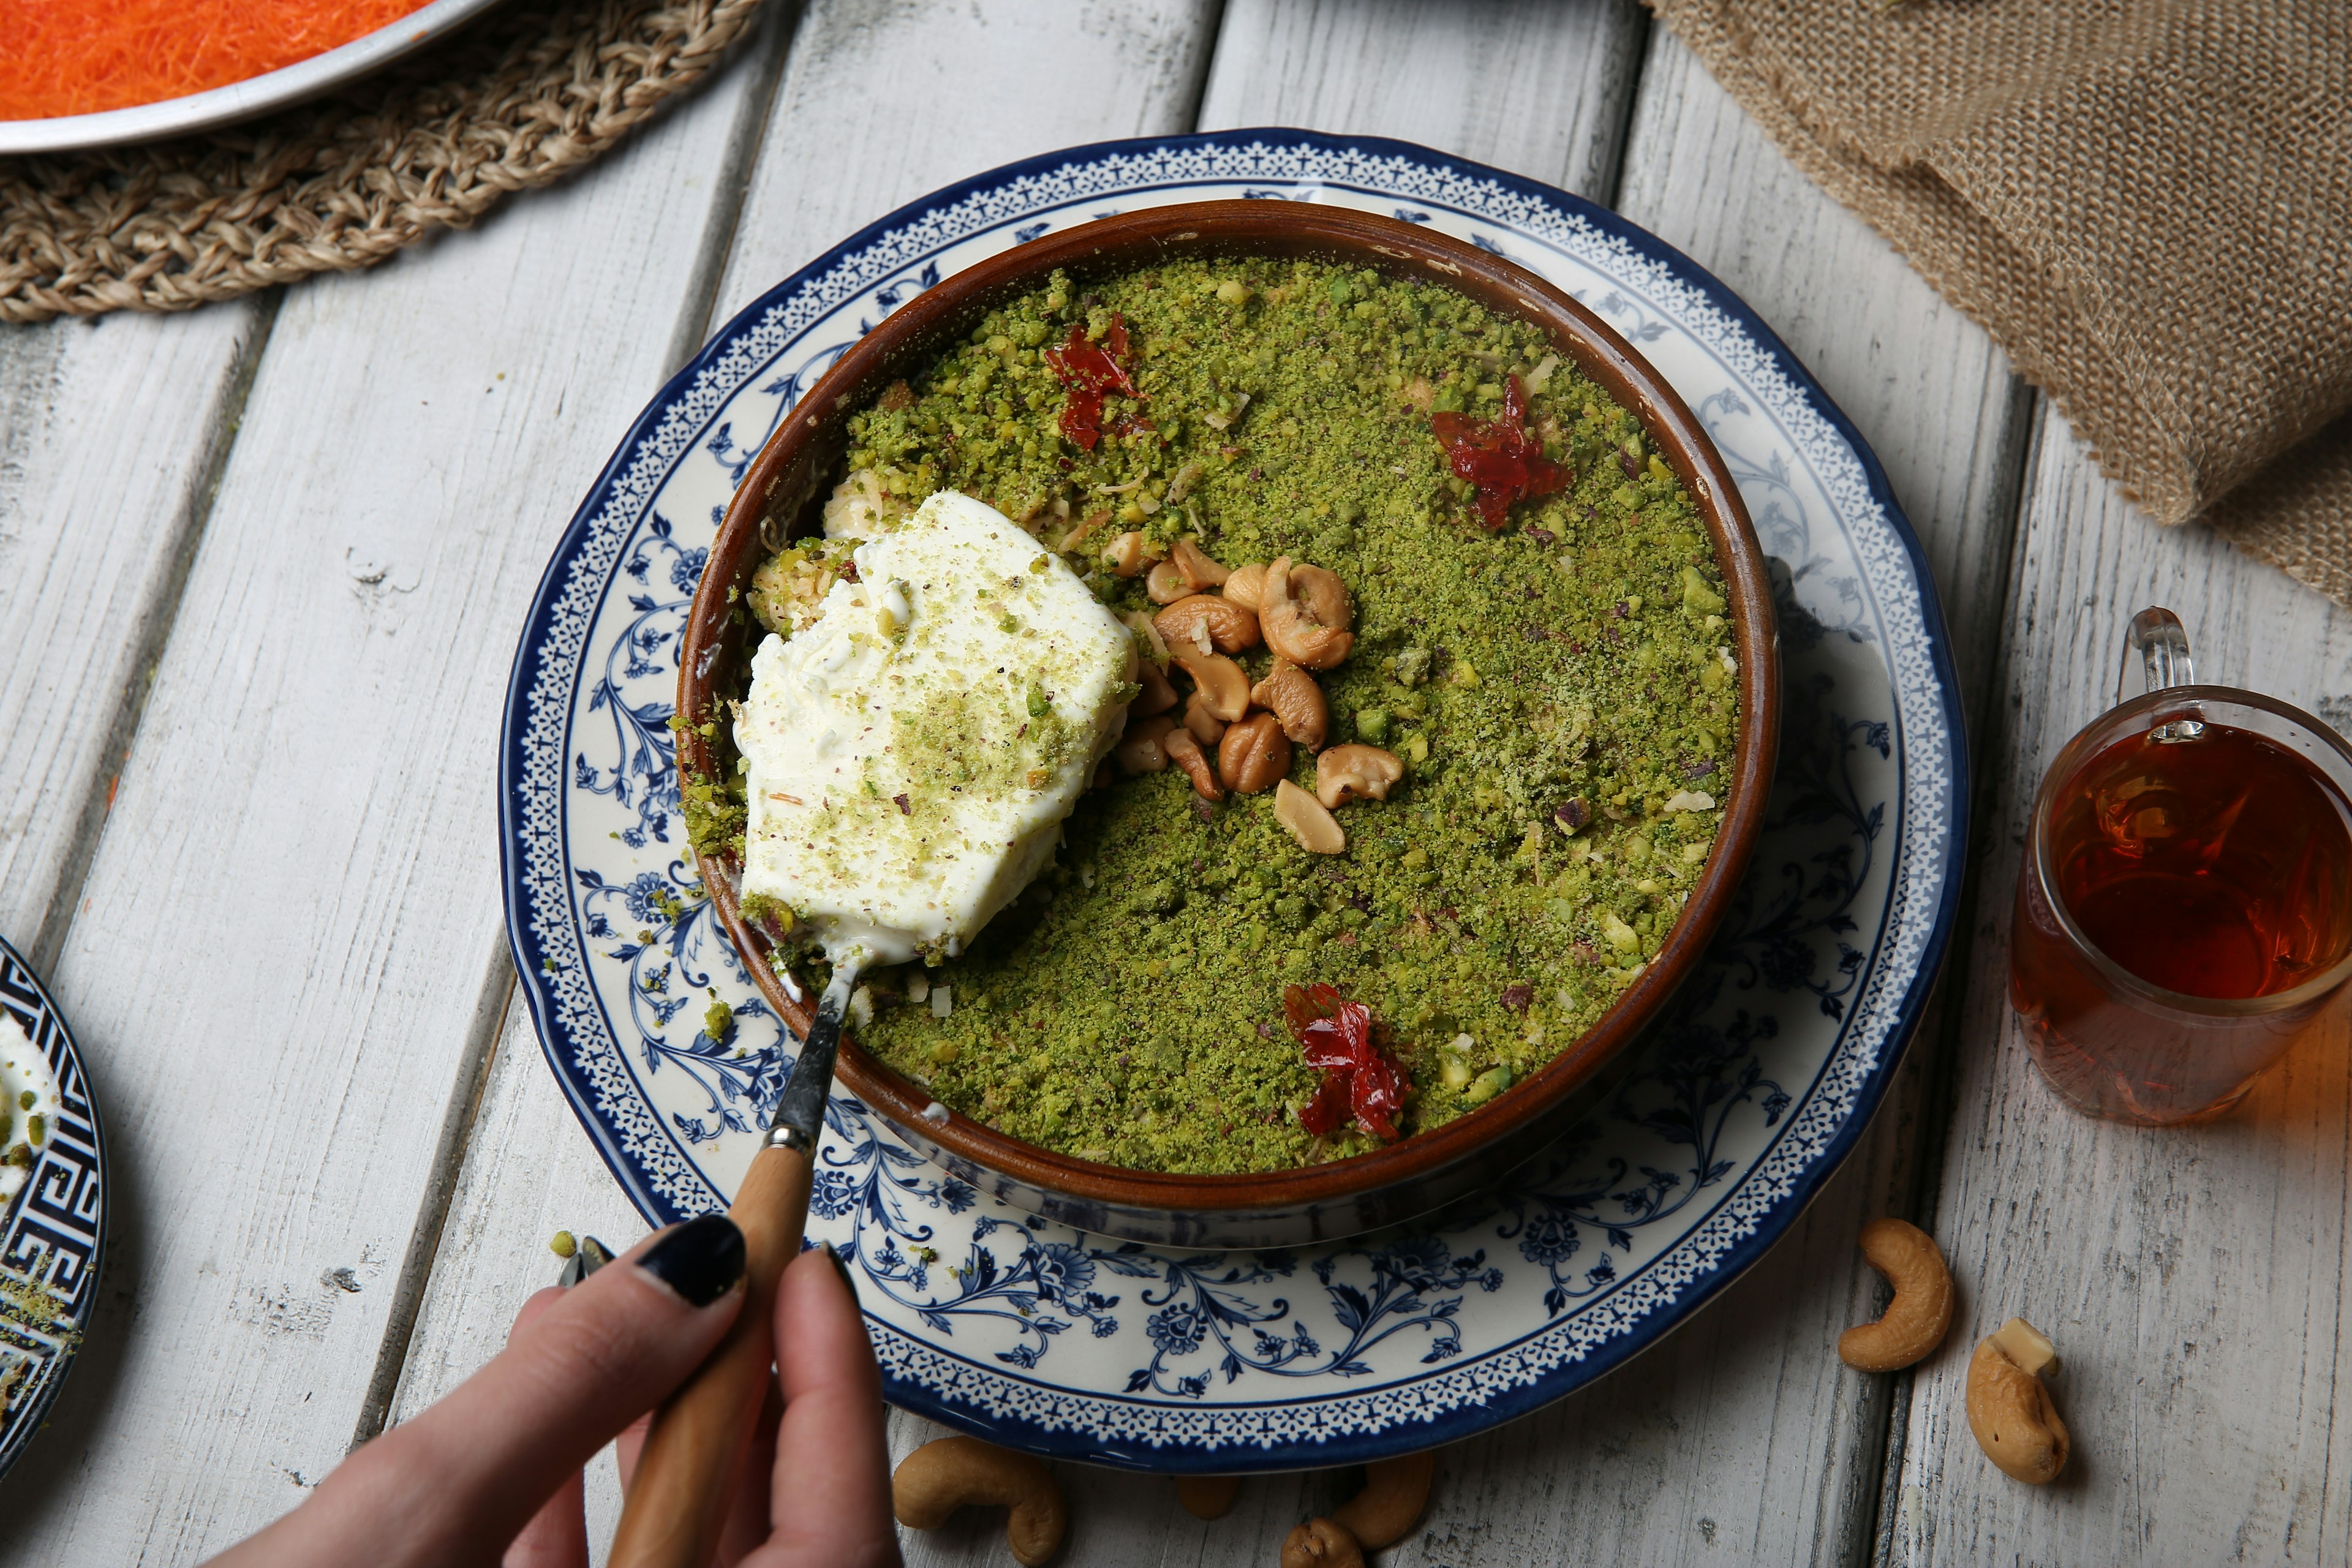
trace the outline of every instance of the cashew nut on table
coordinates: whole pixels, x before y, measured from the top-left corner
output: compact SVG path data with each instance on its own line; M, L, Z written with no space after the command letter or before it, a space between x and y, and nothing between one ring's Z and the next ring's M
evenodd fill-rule
M2069 1436L2041 1374L2055 1370L2057 1360L2052 1342L2021 1318L2012 1318L1978 1345L1969 1364L1965 1405L1971 1430L1986 1454L2005 1474L2032 1485L2047 1484L2063 1469L2072 1450Z
M1867 1261L1887 1280L1895 1294L1878 1321L1848 1329L1839 1339L1838 1352L1846 1364L1864 1372L1890 1372L1915 1364L1935 1350L1947 1334L1953 1309L1954 1294L1950 1273L1933 1238L1899 1218L1880 1218L1863 1226L1858 1241Z
M1344 1568L1363 1563L1363 1553L1391 1544L1410 1531L1424 1511L1434 1471L1433 1450L1370 1463L1363 1489L1328 1518L1318 1518L1295 1528L1284 1544L1281 1556L1282 1568Z
M1009 1507L1006 1541L1016 1561L1030 1568L1047 1563L1060 1548L1066 1528L1065 1500L1050 1471L1039 1458L994 1447L970 1436L949 1436L925 1444L908 1456L895 1470L892 1486L894 1512L900 1524L918 1530L940 1529L957 1510L966 1505Z
M1180 1503L1194 1517L1206 1521L1221 1518L1232 1508L1241 1479L1236 1476L1185 1476L1178 1479L1176 1485Z

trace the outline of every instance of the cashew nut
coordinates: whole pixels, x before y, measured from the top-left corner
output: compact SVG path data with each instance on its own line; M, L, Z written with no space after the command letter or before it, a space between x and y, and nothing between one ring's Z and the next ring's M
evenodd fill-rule
M1102 554L1103 564L1119 577L1132 578L1160 559L1160 553L1145 534L1135 530L1116 536L1105 548Z
M1284 732L1295 743L1313 752L1321 750L1328 731L1328 709L1324 694L1311 673L1277 657L1268 675L1248 692L1248 700L1272 711L1280 721Z
M1175 706L1179 700L1177 692L1160 668L1148 658L1139 659L1137 679L1141 688L1140 693L1129 705L1130 718L1144 718L1163 713Z
M1229 724L1243 719L1254 697L1246 673L1237 662L1220 655L1202 656L1188 647L1176 649L1171 658L1194 680L1202 704L1218 719Z
M1364 1489L1329 1517L1314 1519L1294 1529L1283 1543L1280 1560L1282 1568L1363 1568L1364 1553L1393 1543L1408 1533L1424 1511L1434 1470L1434 1452L1425 1451L1369 1464Z
M1231 726L1225 731L1219 745L1219 772L1227 788L1237 795L1258 795L1284 779L1292 760L1292 747L1275 713L1260 712Z
M1213 651L1231 655L1256 647L1262 640L1258 615L1215 595L1192 595L1161 610L1153 619L1156 629L1171 648L1190 646L1203 655Z
M1202 692L1196 690L1186 700L1182 721L1184 727L1203 748L1218 745L1227 728L1227 721L1220 718L1213 711Z
M1172 547L1171 563L1181 573L1182 580L1197 592L1227 583L1231 574L1228 570L1205 553L1191 539L1181 539Z
M1260 592L1258 616L1267 646L1279 657L1309 669L1328 669L1341 663L1352 649L1355 639L1348 626L1352 613L1345 589L1335 575L1318 567L1295 567L1286 555L1268 566Z
M1338 854L1344 850L1347 837L1332 815L1311 795L1285 778L1276 785L1274 815L1307 852L1318 854Z
M940 1529L961 1505L1010 1506L1006 1540L1016 1560L1029 1568L1046 1563L1058 1550L1066 1531L1066 1515L1063 1496L1045 1463L1034 1458L997 1447L972 1437L958 1436L937 1439L916 1449L897 1468L892 1483L894 1510L898 1522L911 1529Z
M1059 552L1066 553L1075 552L1094 531L1110 520L1111 512L1107 509L1097 509L1088 514L1077 524L1062 536L1056 547Z
M1130 721L1113 753L1119 769L1129 775L1164 771L1169 760L1162 742L1175 726L1173 719L1163 714Z
M1163 671L1170 661L1171 652L1150 616L1139 608L1125 613L1120 619L1130 630L1140 662L1154 664Z
M1289 573L1290 595L1304 605L1309 616L1319 625L1344 629L1352 624L1352 601L1344 584L1336 574L1325 568L1297 563Z
M1425 1508L1434 1472L1435 1454L1433 1449L1369 1463L1364 1488L1330 1517L1367 1550L1378 1550L1402 1539L1420 1519Z
M1194 1517L1204 1520L1213 1520L1223 1517L1232 1507L1241 1480L1238 1476L1186 1476L1177 1479L1177 1489L1180 1503Z
M1281 1546L1280 1568L1364 1568L1363 1548L1347 1530L1328 1518L1318 1518L1294 1528Z
M2049 1342L2021 1320L2014 1320L1979 1343L1969 1363L1965 1406L1971 1429L1984 1452L2001 1471L2028 1484L2046 1484L2063 1470L2071 1451L2069 1436L2041 1378L2014 1358L2006 1344L2019 1344L2041 1367L2054 1364L2054 1354L2045 1358L2033 1348Z
M1187 774L1198 795L1208 802L1223 800L1224 792L1218 783L1211 763L1195 737L1184 729L1173 729L1163 737L1161 744L1165 755Z
M2021 1318L2012 1317L1990 1336L2011 1360L2030 1374L2040 1377L2055 1373L2058 1360L2053 1343Z
M1223 584L1223 595L1226 600L1255 612L1261 607L1262 587L1266 570L1265 563L1253 563L1234 570Z
M1361 743L1349 743L1332 748L1318 760L1316 798L1328 809L1335 809L1350 799L1364 797L1385 800L1390 787L1404 774L1402 759L1384 749Z
M1942 1343L1952 1314L1954 1296L1950 1273L1933 1238L1900 1218L1875 1219L1864 1226L1858 1239L1866 1259L1894 1288L1894 1297L1879 1321L1848 1329L1839 1337L1838 1352L1845 1364L1864 1372L1890 1372L1915 1364Z
M1146 580L1147 594L1152 602L1163 605L1171 605L1196 591L1186 580L1184 574L1172 560L1162 560L1150 568Z

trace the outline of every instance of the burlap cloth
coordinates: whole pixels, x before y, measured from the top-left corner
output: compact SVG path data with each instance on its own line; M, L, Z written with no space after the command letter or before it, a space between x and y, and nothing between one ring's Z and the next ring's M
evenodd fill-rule
M341 93L224 131L163 143L78 154L0 159L0 321L24 322L123 309L177 310L326 270L368 267L436 229L467 226L509 193L546 183L592 160L707 73L751 21L764 0L539 0L499 7L468 29Z
M2234 542L2343 603L2352 597L2352 0L1915 0L1885 9L1873 0L1649 0L1802 170L1888 237L1939 291L1988 329L2025 375L2051 396L2126 494L2164 524L2201 516Z

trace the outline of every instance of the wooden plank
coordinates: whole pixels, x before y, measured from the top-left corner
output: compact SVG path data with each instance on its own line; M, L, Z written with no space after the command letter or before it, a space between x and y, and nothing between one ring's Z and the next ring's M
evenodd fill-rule
M1190 130L1217 9L1216 0L972 0L956 6L906 6L892 0L811 0L770 118L712 322L718 323L841 239L910 199L992 166L1076 143Z
M2032 796L2042 770L2068 736L2114 701L2125 624L2144 605L2170 606L2186 623L2202 679L2263 689L2344 723L2352 714L2352 615L2195 527L2160 531L2119 499L2060 417L2042 418L2001 652L1997 827L1982 839L1980 920L1934 1226L1960 1279L1960 1309L1949 1343L1921 1371L1906 1432L1889 1545L1893 1562L2342 1562L2352 1548L2352 1468L2333 1438L2352 1428L2352 1341L2343 1311L2352 1171L2352 1032L2341 1022L2301 1047L2225 1120L2199 1128L2141 1131L2073 1112L2037 1077L2006 1000L2010 904ZM2025 1487L1996 1472L1972 1442L1963 1410L1966 1363L1974 1342L2013 1313L2048 1331L2063 1356L2055 1394L2076 1446L2069 1472L2047 1489Z
M653 385L683 320L705 308L688 290L715 216L740 100L763 85L758 71L731 71L597 168L370 273L314 280L285 298L115 802L56 973L88 1047L117 1157L115 1268L137 1299L93 1327L93 1352L12 1487L26 1561L182 1563L215 1550L296 1502L351 1444L390 1327L415 1303L402 1279L421 1219L438 1220L436 1166L468 1121L478 1069L509 990L491 836L497 733L515 630L562 522Z
M817 3L803 17L751 179L715 322L880 213L948 180L1019 156L1104 135L1169 132L1189 125L1208 46L1206 5L995 5L949 9ZM516 1308L552 1275L544 1244L553 1228L592 1228L617 1248L644 1233L549 1077L526 1014L513 1010L502 1033L410 1349L393 1413L403 1419L452 1387L498 1348ZM589 1511L599 1562L617 1513L617 1483L608 1454L590 1472ZM1013 72L1070 84L1069 91L1008 96L996 85ZM604 439L625 426L625 416L604 416ZM638 374L630 395L645 395L659 377ZM813 162L804 149L820 140L826 157ZM878 80L914 85L880 94Z
M1605 202L1614 185L1645 24L1633 1L1430 0L1233 0L1226 9L1199 122L1203 130L1257 125L1281 125L1397 137L1501 166Z
M618 1184L612 1179L566 1100L551 1079L530 1017L518 994L506 1010L483 1098L446 1217L429 1286L422 1303L392 1411L394 1422L409 1418L464 1380L502 1347L514 1315L531 1293L553 1282L561 1266L546 1244L558 1229L595 1236L618 1252L644 1235L646 1227ZM618 1488L608 1448L592 1489L592 1537L601 1552L617 1521Z
M119 315L91 322L62 321L0 331L0 625L8 628L9 656L0 670L0 931L41 965L52 959L117 771L209 504L209 489L259 343L266 339L275 300L264 299L179 317Z

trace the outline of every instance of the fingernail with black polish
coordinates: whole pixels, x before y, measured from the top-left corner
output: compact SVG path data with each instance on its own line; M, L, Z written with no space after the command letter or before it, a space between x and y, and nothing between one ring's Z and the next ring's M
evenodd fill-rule
M745 1242L738 1226L724 1214L703 1215L677 1226L639 1260L639 1265L694 1307L705 1307L727 1292L742 1278L745 1266Z
M859 1300L856 1285L847 1261L840 1252L830 1247L824 1248L835 1270L855 1301Z

